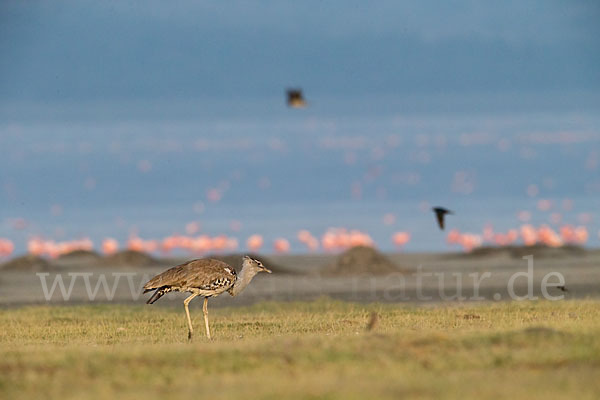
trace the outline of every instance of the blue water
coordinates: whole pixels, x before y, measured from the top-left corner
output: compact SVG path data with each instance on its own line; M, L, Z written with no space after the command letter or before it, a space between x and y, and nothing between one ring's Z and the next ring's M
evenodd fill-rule
M0 237L12 238L19 252L24 250L27 238L36 235L61 241L89 235L97 244L107 235L124 241L134 231L144 238L159 238L174 233L185 233L186 222L199 221L202 233L235 235L242 244L251 233L264 234L267 252L274 237L290 238L293 252L303 251L303 247L295 238L298 230L307 229L319 237L329 226L365 230L383 250L392 250L391 233L401 230L413 234L406 251L446 250L445 235L437 229L428 207L440 204L456 211L448 220L448 228L479 233L488 222L500 232L521 225L516 214L523 209L532 212L532 224L550 223L550 214L561 213L563 223L578 225L585 222L590 232L589 246L599 246L600 214L600 117L591 112L446 112L401 111L371 105L364 110L350 104L346 113L340 105L293 110L266 104L238 104L230 111L224 104L198 106L198 114L186 109L179 114L175 106L165 115L161 109L112 109L103 114L83 107L75 114L62 110L40 112L32 120L14 112L0 124ZM539 199L552 199L552 208L545 212L535 208ZM25 230L14 230L14 219L23 218L29 223ZM393 225L383 225L382 218L389 212L397 217ZM211 190L221 193L217 203L207 197ZM573 199L573 208L567 211L563 206L563 199ZM239 232L231 229L232 220L242 223ZM582 214L592 215L591 221L584 221Z

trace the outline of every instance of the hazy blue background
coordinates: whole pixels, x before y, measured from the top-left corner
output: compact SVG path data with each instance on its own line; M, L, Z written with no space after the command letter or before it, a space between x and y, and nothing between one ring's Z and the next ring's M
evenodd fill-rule
M421 2L287 1L246 2L74 1L2 1L0 12L0 237L13 238L21 251L27 237L38 234L59 240L88 235L97 241L108 235L124 240L134 228L144 237L159 237L183 230L186 222L198 220L204 233L236 235L242 243L251 232L263 233L268 242L279 235L290 239L295 250L303 248L293 239L300 228L319 234L330 225L367 230L383 249L391 249L390 234L399 229L414 233L407 250L445 249L444 235L437 230L426 206L442 204L458 211L449 226L478 233L488 221L500 230L518 226L517 211L532 210L534 223L549 223L550 212L562 213L563 223L586 223L591 233L590 245L598 246L600 179L600 7L596 1L425 1ZM285 108L284 88L298 85L304 89L311 107L302 111ZM549 212L535 211L539 198L554 200ZM27 230L13 230L15 217L29 220ZM381 224L386 212L398 217L393 225ZM217 203L206 198L211 189L223 195ZM560 207L566 197L574 200L572 211ZM231 221L242 222L241 232L231 232ZM530 184L538 188L535 197L526 193Z

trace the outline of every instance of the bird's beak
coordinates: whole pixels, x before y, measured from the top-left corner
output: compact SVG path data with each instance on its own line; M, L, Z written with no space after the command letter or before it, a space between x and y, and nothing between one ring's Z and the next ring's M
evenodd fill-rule
M266 272L270 274L273 272L265 267L264 268L263 266L262 271Z

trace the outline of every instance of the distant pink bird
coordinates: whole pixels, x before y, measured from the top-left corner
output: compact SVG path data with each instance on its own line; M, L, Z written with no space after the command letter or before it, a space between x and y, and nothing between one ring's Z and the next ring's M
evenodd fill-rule
M288 240L284 238L276 238L274 242L274 250L279 253L287 253L290 249L290 244Z
M405 244L409 242L411 237L410 233L406 232L397 232L393 235L392 240L395 245L399 247L403 247Z
M9 256L13 253L14 249L14 245L12 241L8 239L6 239L0 238L0 257L7 257Z
M252 251L257 251L262 247L264 242L262 236L258 234L252 234L247 240L246 244L248 249Z
M102 250L104 254L109 255L113 254L117 251L119 246L118 241L112 238L107 238L103 240L102 245Z

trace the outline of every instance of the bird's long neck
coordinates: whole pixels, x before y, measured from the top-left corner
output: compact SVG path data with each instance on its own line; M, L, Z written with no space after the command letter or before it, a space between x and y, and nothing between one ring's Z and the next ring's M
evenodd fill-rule
M241 270L230 293L233 296L235 296L243 291L257 273L257 271L250 267L244 265Z

